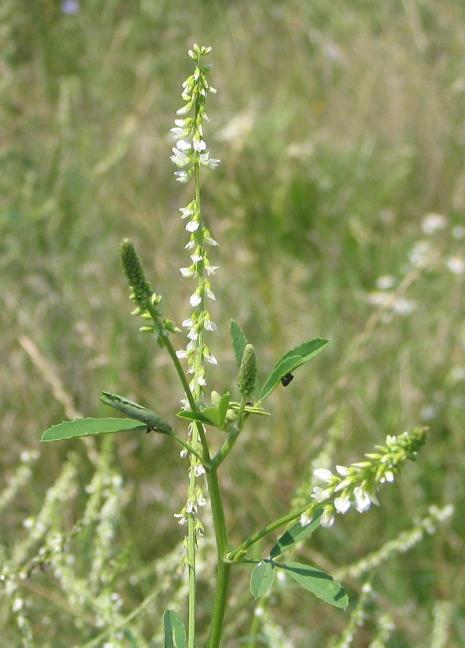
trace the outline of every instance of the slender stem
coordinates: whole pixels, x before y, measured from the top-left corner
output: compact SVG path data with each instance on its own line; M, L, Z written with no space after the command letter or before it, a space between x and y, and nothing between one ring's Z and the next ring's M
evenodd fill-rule
M276 529L289 523L296 519L303 513L308 510L309 506L307 503L306 505L287 514L269 524L251 536L235 549L230 552L226 555L226 559L233 562L240 559L240 558L251 546Z
M217 550L217 566L216 589L214 605L210 628L208 644L208 648L218 648L221 639L228 592L231 564L225 561L225 555L228 543L224 512L217 475L217 470L214 466L207 475L208 484L211 502L212 512Z

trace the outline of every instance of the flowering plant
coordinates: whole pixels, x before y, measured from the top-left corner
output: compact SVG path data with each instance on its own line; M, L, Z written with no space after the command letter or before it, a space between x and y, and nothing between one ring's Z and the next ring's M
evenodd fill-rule
M262 405L275 389L290 384L295 371L325 348L328 340L316 338L303 342L286 353L276 362L263 382L258 381L255 349L237 322L231 321L232 342L238 366L237 401L232 396L234 388L221 394L214 391L207 395L206 364L217 366L217 360L210 350L206 337L217 329L207 304L215 299L210 280L218 268L210 262L207 247L217 245L202 215L200 174L203 168L215 169L220 161L210 157L204 135L207 96L217 91L208 82L208 66L203 63L212 48L195 45L188 53L194 64L194 71L182 84L183 106L179 109L172 133L175 141L171 158L176 168L176 180L181 183L193 182L193 196L180 211L188 236L189 264L180 269L181 275L196 282L190 298L191 311L180 327L162 313L162 296L152 291L132 242L125 238L120 247L121 260L130 288L130 297L136 306L132 313L143 320L140 330L154 338L160 347L169 354L184 393L177 419L188 424L187 435L180 436L172 425L153 410L116 394L103 392L102 401L123 414L125 418L89 418L63 422L45 431L41 441L46 441L127 431L155 431L171 438L182 447L181 456L189 459L186 503L175 516L185 531L185 564L188 576L187 632L180 615L172 609L164 613L165 647L193 648L196 641L196 555L200 536L205 532L198 510L208 502L203 483L205 478L210 501L217 553L216 585L208 641L209 648L217 648L222 638L232 566L240 563L253 565L250 583L251 594L256 598L264 596L273 584L276 572L280 571L323 601L338 608L347 608L348 600L345 588L320 568L296 562L282 562L282 556L321 527L331 526L337 513L344 514L352 507L361 512L367 511L372 504L378 504L377 491L382 484L392 482L407 459L414 459L425 438L425 430L416 428L397 437L390 436L362 461L348 467L338 466L335 473L323 468L316 469L314 475L323 485L314 486L304 503L252 535L235 548L231 548L219 478L219 468L231 451L244 426L259 416L269 415ZM267 557L257 561L249 558L249 549L262 539L282 527L287 529L276 541ZM215 453L212 449L208 428L215 428L225 433L225 440ZM183 328L187 329L187 342L177 351L171 337L180 334Z

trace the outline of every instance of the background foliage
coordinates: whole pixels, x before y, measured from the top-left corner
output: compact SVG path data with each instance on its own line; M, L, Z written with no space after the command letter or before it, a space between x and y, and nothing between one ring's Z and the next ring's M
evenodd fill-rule
M168 362L135 328L116 251L121 236L130 235L137 243L156 290L165 294L166 312L183 319L190 287L178 281L185 237L176 214L184 190L173 180L167 135L178 101L179 85L189 69L184 50L195 40L214 46L212 82L220 92L210 103L209 147L223 164L204 186L203 201L214 237L219 240L216 319L221 325L215 344L221 367L211 372L217 389L234 380L235 363L227 332L230 316L238 320L256 347L262 372L297 341L323 335L332 341L327 350L270 401L274 416L243 432L232 464L224 468L227 514L238 542L258 526L279 515L310 473L312 458L333 438L332 463L349 463L384 437L423 421L430 426L429 442L418 463L407 468L398 484L382 492L382 507L365 516L340 517L332 530L317 534L300 554L331 570L355 561L412 526L433 505L454 504L456 512L449 524L405 554L395 555L376 571L373 582L379 607L390 613L396 627L389 646L427 646L438 618L450 624L447 647L465 644L463 557L465 354L464 302L465 176L463 167L465 82L463 69L465 6L460 0L395 0L389 2L301 0L241 2L157 0L83 0L74 15L64 12L58 1L3 0L0 9L0 290L1 484L12 484L23 450L37 450L40 431L66 416L110 414L97 399L102 388L123 393L170 415L181 396ZM73 598L56 568L35 571L18 586L33 640L18 626L9 596L0 595L0 623L10 645L80 646L145 601L129 633L107 645L138 645L159 631L165 602L183 596L175 548L183 537L172 516L184 499L185 469L176 448L160 437L126 435L105 448L99 461L94 448L77 442L43 447L18 495L1 515L1 558L22 565L42 543L30 536L55 479L62 479L64 461L71 474L42 532L71 530L84 513L96 461L109 484L96 490L115 506L108 536L91 515L88 536L78 528L67 551L77 557L70 580L96 573L91 599ZM348 614L328 608L288 588L268 602L274 624L283 627L290 646L318 645L344 628ZM235 573L233 627L224 645L235 646L249 632L254 602L245 590L248 572ZM201 595L208 613L208 538ZM164 576L154 573L153 560L169 553ZM121 598L109 613L104 603L110 592ZM345 582L357 601L361 579ZM98 546L112 557L98 564ZM163 582L163 594L149 598Z

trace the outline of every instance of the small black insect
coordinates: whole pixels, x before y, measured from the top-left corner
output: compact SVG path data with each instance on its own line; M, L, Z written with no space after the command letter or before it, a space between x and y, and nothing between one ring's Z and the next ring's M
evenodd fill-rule
M293 379L294 379L294 375L292 373L288 373L281 378L281 382L284 387L288 386Z

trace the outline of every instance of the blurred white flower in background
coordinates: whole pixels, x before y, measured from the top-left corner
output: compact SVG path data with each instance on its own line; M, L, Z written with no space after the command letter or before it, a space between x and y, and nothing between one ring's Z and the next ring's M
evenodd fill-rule
M225 126L216 133L216 138L217 140L229 143L232 149L237 150L241 150L245 143L248 135L254 126L256 119L256 112L254 108L249 108L234 115Z
M447 226L448 222L446 217L440 214L436 213L428 213L424 218L422 222L422 229L425 234L430 235L445 228Z
M383 275L378 278L376 282L376 286L378 290L388 290L394 287L396 283L396 280L394 276L390 275Z
M73 16L78 14L80 10L80 0L63 0L61 4L61 10L63 14Z
M426 240L418 240L413 246L408 255L409 263L414 267L420 268L428 265L433 259L434 254L435 250L430 242Z
M455 255L450 257L446 261L446 266L450 272L457 275L461 275L465 273L465 259L461 256Z

